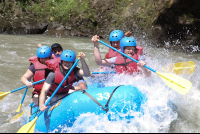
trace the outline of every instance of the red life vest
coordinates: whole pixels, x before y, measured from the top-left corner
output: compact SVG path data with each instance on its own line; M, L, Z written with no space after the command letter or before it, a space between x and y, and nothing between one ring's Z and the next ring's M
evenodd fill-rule
M113 57L117 57L115 56L120 55L119 53L115 51L110 48L109 47L109 52L106 54L104 59L109 59ZM105 66L101 66L101 69L105 68L103 67ZM121 49L118 50L121 51Z
M104 59L110 59L108 58L117 57L115 56L119 55L119 53L115 51L110 48L109 47L109 52L106 54ZM136 53L140 55L143 53L142 49L143 51L143 47L140 46L136 46ZM121 49L118 50L121 51Z
M133 74L135 72L139 72L139 70L136 62L135 62L128 58L125 59L122 55L119 55L116 57L115 66L117 73L121 73L125 72L129 74ZM133 59L138 60L139 56L139 55L136 54L132 56Z
M136 54L141 55L143 52L143 47L141 46L136 46Z
M55 74L55 79L53 85L52 84L51 88L48 93L48 96L51 96L55 90L56 90L58 86L64 78L65 76L61 73L59 65L60 61L60 57L50 60L46 61L46 63L48 67L48 68L53 70ZM76 80L74 71L72 71L68 77L64 82L60 88L57 92L56 95L68 93L69 89L71 89L73 84Z
M53 53L52 55L52 59L55 59L56 57Z
M109 47L109 52L106 54L104 59L109 59L113 57L117 57L115 56L119 55L119 53L115 51L110 48ZM121 49L117 49L120 51L121 51Z
M44 64L40 63L37 56L29 58L29 62L30 60L32 64L34 64L35 69L35 73L33 77L33 82L39 81L40 80L45 79L45 69L47 69L47 66ZM40 94L41 88L42 90L43 84L45 82L40 82L42 83L36 84L34 85L34 89L33 94Z

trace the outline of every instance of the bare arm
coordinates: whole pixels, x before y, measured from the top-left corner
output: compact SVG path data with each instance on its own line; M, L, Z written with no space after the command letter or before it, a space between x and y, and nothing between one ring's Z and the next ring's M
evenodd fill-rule
M77 75L82 76L89 77L90 75L90 71L88 66L87 63L86 64L84 57L85 59L85 54L83 52L79 52L78 56L80 59L82 65L82 69L80 69L77 73Z
M150 77L151 75L151 71L144 67L144 65L145 65L147 64L143 61L141 59L138 63L138 67L139 66L146 77Z
M45 82L44 83L40 94L39 101L40 110L43 111L48 107L46 105L45 107L45 102L47 94L51 87L51 85Z
M101 57L99 49L99 41L98 43L99 36L95 35L94 37L93 35L92 41L94 44L94 52L95 62L99 65L110 67L111 67L112 64L111 63L109 59L102 60Z
M33 76L33 73L28 69L25 74L21 77L21 82L28 87L33 87L32 82L29 82L29 79L30 81Z

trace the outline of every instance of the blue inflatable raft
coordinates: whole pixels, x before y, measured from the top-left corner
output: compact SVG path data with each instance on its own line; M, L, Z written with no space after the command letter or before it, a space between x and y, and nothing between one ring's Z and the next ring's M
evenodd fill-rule
M117 119L123 118L127 119L134 118L133 116L126 114L131 110L142 113L141 105L145 103L146 99L146 96L140 92L137 88L129 85L123 85L121 86L115 86L96 88L90 88L84 91L76 91L70 94L66 97L59 101L55 103L50 105L39 117L36 122L35 128L35 132L52 132L57 128L58 132L62 125L63 126L71 127L78 117L82 114L90 112L90 113L94 113L97 115L103 114L107 114L110 121L116 121L116 114L118 117ZM33 106L29 109L31 109L30 114L26 118L26 123L34 119L38 112L39 112L39 108ZM120 117L120 113L124 113L125 117Z

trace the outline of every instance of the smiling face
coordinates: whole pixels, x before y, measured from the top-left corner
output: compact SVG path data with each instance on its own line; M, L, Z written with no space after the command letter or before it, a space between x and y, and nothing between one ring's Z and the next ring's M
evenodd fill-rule
M135 52L135 46L128 46L124 47L124 53L128 55L129 56L133 56Z
M73 63L74 62L62 61L62 67L67 70L68 69L70 69L72 67Z

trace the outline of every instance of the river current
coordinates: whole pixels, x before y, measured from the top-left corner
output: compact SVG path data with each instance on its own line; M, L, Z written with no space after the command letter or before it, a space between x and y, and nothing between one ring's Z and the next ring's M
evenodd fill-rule
M148 41L144 41L141 37L138 41L136 36L137 45L144 47L144 52L146 55L146 61L148 66L160 72L165 72L161 69L169 64L181 62L192 61L196 64L195 72L191 74L183 74L179 76L192 82L192 87L190 91L187 95L182 95L165 85L161 78L156 74L152 72L152 76L149 78L136 79L124 76L113 75L110 80L106 82L106 86L111 86L120 84L129 85L134 85L144 93L145 93L148 99L147 104L144 108L144 116L137 116L128 123L124 120L120 121L111 122L103 115L96 115L92 113L83 114L79 117L77 119L72 128L63 127L62 132L79 132L83 133L90 132L97 133L95 132L112 133L125 133L123 132L138 133L145 132L149 133L153 132L158 133L162 132L169 133L179 132L183 133L188 132L200 132L200 114L200 74L199 68L200 62L200 53L187 53L179 51L164 49L166 48L156 48L151 46ZM50 46L54 43L58 43L62 45L63 49L70 49L74 51L78 54L78 52L83 52L87 55L85 59L91 71L96 71L99 67L95 62L93 52L94 48L90 38L73 37L65 38L53 37L42 35L4 35L0 34L0 80L1 88L0 92L8 92L24 85L20 82L21 77L26 71L30 65L29 58L36 55L37 49L36 45L39 43ZM24 124L21 123L22 119L9 123L10 119L19 113L15 113L20 103L24 93L24 89L10 94L9 94L0 101L0 133L16 133ZM22 105L21 112L25 110L31 102L31 88L29 88L25 99ZM108 48L102 44L99 44L102 58L107 53ZM109 43L106 39L102 41ZM85 78L86 80L91 78Z

